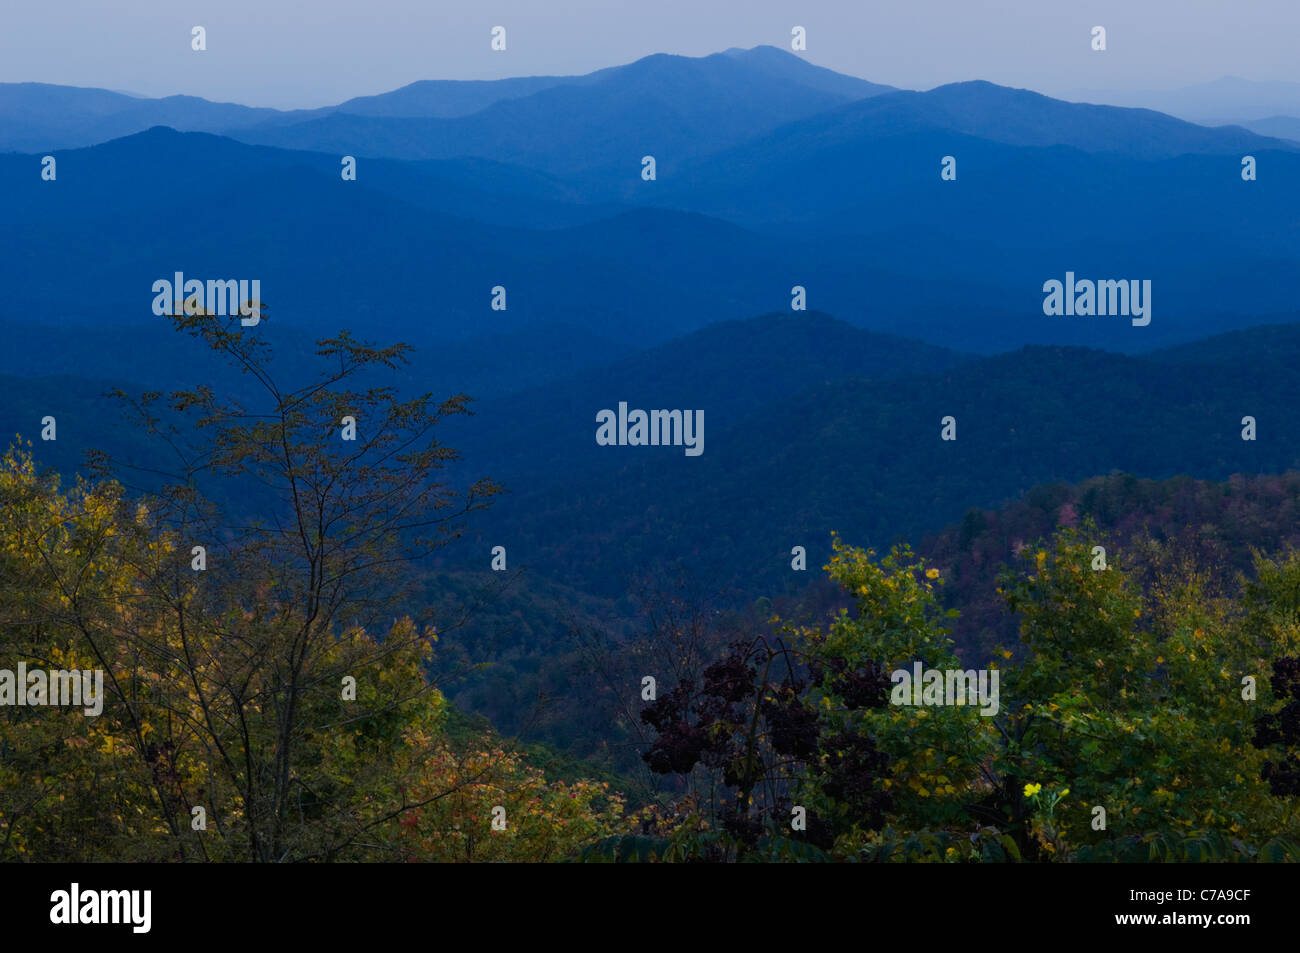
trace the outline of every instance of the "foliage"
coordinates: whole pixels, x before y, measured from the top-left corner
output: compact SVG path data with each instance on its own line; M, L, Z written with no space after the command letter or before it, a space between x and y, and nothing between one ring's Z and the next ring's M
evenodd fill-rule
M94 459L94 482L80 478L66 490L21 447L11 447L0 466L0 625L7 657L41 668L103 671L103 714L90 718L68 708L5 707L0 730L0 857L48 860L217 860L286 861L439 856L411 839L398 822L442 801L470 811L470 791L516 806L528 852L552 857L573 843L526 821L531 816L563 818L586 836L605 832L619 805L583 782L558 788L485 737L453 746L442 728L447 703L426 674L439 630L392 611L412 591L405 568L457 537L459 517L485 504L498 490L487 480L458 491L438 475L457 455L434 437L443 419L467 412L466 397L398 399L389 387L349 388L350 381L398 367L406 347L377 348L356 342L346 332L318 344L323 370L307 383L288 389L269 372L269 348L230 319L189 312L173 320L256 381L262 405L220 399L207 386L127 400L151 436L175 451L175 468L151 492L134 494L107 474L132 468L101 454ZM234 486L257 503L231 512L212 499L231 499ZM356 440L339 439L345 416L357 421ZM529 797L541 797L545 811L532 811ZM442 818L431 808L424 832Z
M896 668L960 668L936 591L940 574L901 545L882 558L835 541L829 574L854 600L823 628L785 626L792 651L810 675L806 683L791 682L783 689L817 712L818 758L805 758L784 779L790 792L836 832L827 856L846 860L963 862L1296 859L1297 820L1289 764L1251 744L1294 746L1293 660L1300 617L1300 558L1256 556L1256 572L1234 595L1222 593L1202 568L1156 544L1135 548L1136 566L1114 551L1103 562L1093 546L1098 529L1086 519L1041 545L1023 549L1019 566L1004 570L999 591L1019 622L1021 651L999 650L1000 704L995 714L968 706L852 705L859 684ZM717 748L716 720L664 718L662 709L680 711L694 688L686 681L647 713L659 733L650 754L664 770L686 770L722 749L734 760L735 746ZM825 735L847 727L878 749L888 776L865 775L852 784L827 784ZM728 816L722 811L704 819L687 852L698 859L729 860ZM773 763L758 761L752 774L738 773L724 757L722 782L744 793L774 779ZM1247 686L1274 658L1273 696L1256 699ZM890 792L881 817L866 820L860 806L878 785ZM734 670L740 660L734 655L713 665ZM735 738L735 718L721 735Z

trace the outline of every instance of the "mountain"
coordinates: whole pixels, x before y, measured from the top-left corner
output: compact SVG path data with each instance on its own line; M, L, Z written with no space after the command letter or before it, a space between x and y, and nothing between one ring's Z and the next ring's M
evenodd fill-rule
M817 66L785 50L769 45L761 45L749 49L729 48L721 54L742 64L748 69L771 78L850 100L861 99L897 91L894 87L870 82Z
M192 278L257 278L274 320L315 332L346 325L361 334L428 344L473 333L508 333L530 325L576 324L616 343L658 343L716 320L788 306L791 285L798 279L847 301L856 285L889 286L884 274L849 255L798 245L698 214L641 208L593 223L546 231L486 224L443 213L431 195L405 202L392 182L381 191L382 170L362 165L373 181L342 182L336 157L272 152L213 137L160 129L62 156L58 181L42 182L36 157L0 156L0 174L13 184L12 200L0 212L0 277L13 290L0 307L0 319L72 325L151 322L152 284L181 270ZM911 292L902 286L875 299L903 306ZM492 310L492 288L508 289L507 310Z
M93 88L70 87L39 83L0 83L0 151L29 152L79 148L138 133L161 124L180 131L221 132L253 126L275 126L300 123L341 112L359 116L449 118L472 114L498 101L522 97L554 85L580 81L584 77L525 77L485 81L430 80L416 82L384 94L357 97L336 105L313 109L281 110L213 102L199 97L179 95L157 98Z
M794 285L805 286L809 305L861 326L956 349L987 353L1028 343L1070 343L1127 351L1143 350L1261 321L1295 307L1290 282L1300 250L1287 210L1300 198L1300 152L1259 150L1260 181L1242 183L1238 155L1188 155L1158 162L1060 147L1013 146L937 130L819 145L810 135L794 150L779 133L701 164L680 184L673 175L645 185L660 207L585 202L583 192L548 174L479 159L415 163L362 158L355 183L341 181L338 155L280 150L162 128L59 156L59 179L42 181L38 156L0 155L0 176L9 185L0 212L0 277L9 289L0 319L67 325L149 322L152 282L180 270L194 277L257 277L276 320L316 332L342 314L358 332L427 345L473 333L509 333L525 326L581 325L613 342L640 348L722 320L788 307ZM1044 317L1042 283L1069 270L1081 276L1150 279L1156 301L1151 326L1136 329L1123 319L1084 320ZM939 180L937 159L952 153L960 159L957 183ZM490 310L491 288L508 288L508 311Z
M1285 380L1300 364L1300 312L1296 312L1285 323L1268 323L1150 352L1143 357L1152 363L1175 365L1199 374L1200 369L1220 364L1223 373L1270 376Z
M340 153L283 149L158 127L85 149L60 151L57 181L41 180L39 155L0 154L6 201L0 208L0 277L8 289L0 320L62 327L150 325L153 281L173 274L258 279L274 321L312 338L344 318L359 334L429 346L534 328L578 327L622 350L654 346L713 323L788 308L796 286L805 288L808 306L862 327L961 351L988 353L1034 344L1075 345L1135 353L1277 318L1295 308L1292 284L1300 249L1290 211L1300 200L1300 149L1238 129L1210 129L1146 111L1074 104L986 83L953 84L923 93L883 91L767 47L698 58L659 56L566 81L455 119L331 115L325 121L376 123L395 130L473 123L489 156L402 160L361 155L355 183L340 179ZM1136 328L1124 316L1084 319L1043 314L1044 282L1067 275L1152 282L1151 325ZM652 129L679 141L653 182L637 174ZM104 377L129 372L142 342L119 339L97 356ZM1240 160L1247 148L1260 164L1258 181L1242 181ZM957 181L939 178L944 155L957 160ZM509 292L505 311L489 306L497 286ZM489 374L470 382L498 388Z
M661 182L661 202L729 215L747 223L778 214L785 220L825 216L832 202L872 225L885 215L895 220L916 201L913 192L923 183L939 184L940 158L947 153L958 158L957 182L961 182L966 158L974 158L978 172L999 174L978 180L981 192L999 188L994 201L1005 205L1014 189L1048 189L1048 177L1058 180L1057 194L1101 192L1102 200L1115 193L1130 201L1124 180L1137 178L1144 192L1157 179L1167 179L1171 190L1186 185L1163 161L1196 171L1212 167L1206 160L1269 151L1300 159L1300 146L1238 128L1209 128L1146 110L1076 104L984 82L967 82L923 92L897 92L859 101L790 123L729 150L688 163L680 176ZM877 198L882 204L863 216L859 197ZM1108 180L1100 191L1083 177ZM784 185L771 195L775 181Z
M855 103L810 120L792 132L814 140L818 146L867 137L877 138L925 129L938 129L1014 146L1070 146L1086 152L1115 153L1142 159L1157 159L1189 154L1230 154L1244 149L1278 147L1240 128L1211 129L1148 109L1131 109L1066 102L1028 90L1004 87L981 80L944 85L926 92L903 91Z
M207 191L239 187L259 177L298 168L313 176L340 179L340 156L249 145L209 134L178 134L168 127L158 126L139 133L91 147L59 153L63 173L53 184L41 181L39 156L0 155L0 171L9 183L0 222L28 226L87 215L99 219L115 216L133 217L137 202L145 201L170 209L187 202L199 202ZM549 228L584 223L628 210L624 205L586 203L574 189L554 177L517 166L473 158L419 162L384 159L363 159L357 167L357 188L376 191L398 201L444 215L511 227Z
M498 100L473 114L454 117L397 117L387 110L360 115L339 111L295 123L233 128L228 133L246 142L315 151L415 159L472 156L520 164L549 173L584 173L609 188L621 181L639 182L643 155L656 155L661 170L670 171L687 159L731 146L788 122L858 99L892 92L892 88L832 73L783 51L763 47L696 58L658 54L545 88L526 96Z
M1243 125L1248 121L1279 115L1300 115L1300 83L1269 81L1253 81L1231 76L1225 76L1213 81L1173 89L1120 91L1110 90L1073 90L1062 94L1062 98L1076 101L1153 109L1192 121L1211 122L1217 125L1232 123Z
M159 99L141 98L101 89L60 86L40 83L0 83L0 152L46 152L87 146L139 132L161 124L183 130L213 132L241 125L265 121L279 115L277 110L214 102L191 96L172 96Z
M356 116L446 118L469 115L502 100L522 97L552 86L582 81L585 77L526 77L481 81L437 80L419 81L384 94L356 97L339 104L315 109L282 110L213 102L199 97L179 95L159 98L92 88L70 87L39 83L0 83L0 151L28 152L78 148L137 133L162 124L180 131L221 132L252 126L276 126L300 123L341 112Z
M1135 159L1155 160L1187 155L1239 155L1254 150L1295 149L1294 144L1233 127L1213 129L1147 110L1070 103L981 81L952 84L924 92L896 91L828 72L780 50L760 48L740 55L725 53L699 59L658 55L516 99L500 101L473 115L452 119L413 119L351 115L340 112L303 122L234 129L230 134L245 141L291 148L415 159L473 156L523 165L583 182L589 193L627 198L647 192L639 176L642 155L655 155L660 181L700 184L699 165L713 165L717 176L734 178L759 164L750 150L756 145L770 153L761 162L796 156L806 149L823 151L913 134L938 132L1019 147L1069 146L1090 153L1115 153Z
M1300 398L1300 323L1255 328L1135 358L1080 348L1032 347L980 360L862 331L824 315L774 315L720 324L659 347L504 398L479 402L474 418L449 424L442 438L465 455L460 470L502 478L511 492L473 522L472 531L508 546L515 564L597 597L617 598L628 576L685 559L704 576L780 592L797 583L783 554L796 544L808 547L810 565L823 558L832 529L878 549L899 536L914 539L960 519L970 507L994 507L1039 484L1074 482L1117 471L1148 479L1225 479L1233 473L1278 473L1300 467L1300 420L1290 410ZM100 396L109 385L84 376L82 380L7 378L1 428L33 437L45 413L59 417L59 443L39 446L44 462L70 469L91 446L137 450L138 443ZM597 446L595 412L622 402L631 408L704 410L703 454L688 457L681 447ZM957 439L941 440L941 420L950 415L956 419ZM1255 418L1257 440L1242 440L1244 416ZM402 386L442 391L418 374ZM127 390L159 386L142 380Z
M1241 126L1259 134L1300 143L1300 119L1293 116L1272 116L1267 118L1240 122Z
M771 404L777 404L810 387L846 378L888 380L924 373L939 373L971 360L972 356L912 340L861 330L818 311L805 314L773 313L749 319L722 321L659 346L478 406L473 420L457 423L449 437L470 463L509 483L516 480L524 487L551 476L604 470L612 459L608 449L594 443L595 412L625 401L632 407L706 408L710 433L735 425Z
M44 152L88 146L165 125L181 131L221 132L251 143L335 153L410 159L476 157L517 162L545 171L618 165L628 160L637 174L641 155L658 148L669 167L683 157L734 143L789 120L855 99L892 91L889 87L838 74L771 46L695 58L662 54L580 76L523 77L484 81L425 80L379 95L359 97L318 109L284 111L212 102L193 96L143 98L101 90L28 83L0 84L0 151Z
M825 558L832 529L878 549L898 537L914 538L958 519L971 506L994 506L1039 483L1080 480L1116 470L1158 480L1181 474L1216 480L1241 472L1279 472L1300 467L1300 420L1289 410L1300 397L1300 375L1264 373L1300 350L1300 325L1248 333L1225 343L1223 359L1211 364L1187 356L1129 357L1078 348L1031 348L963 364L938 374L915 375L887 381L836 380L764 405L738 422L705 417L705 451L690 458L678 447L600 447L608 461L598 469L573 469L549 481L536 480L491 510L480 523L485 536L509 546L518 564L536 566L592 593L615 593L627 577L668 562L685 561L697 575L779 591L799 581L789 570L790 547L805 545L811 566ZM556 429L533 439L594 441L595 415L575 413ZM941 419L956 418L957 440L941 441ZM1243 416L1255 417L1258 440L1242 440ZM630 407L668 407L650 391ZM1275 364L1266 356L1282 344Z
M909 275L918 291L955 279L988 290L941 314L916 306L895 318L887 308L872 308L871 326L972 351L1017 346L1003 333L1013 327L1022 344L1043 329L1040 289L1046 280L1066 273L1142 276L1159 288L1166 325L1141 331L1142 344L1124 342L1123 328L1104 338L1104 322L1053 321L1052 334L1096 335L1069 342L1127 351L1165 343L1162 334L1201 336L1254 320L1245 315L1291 310L1289 263L1300 256L1300 242L1287 212L1300 158L1293 144L1237 129L1209 129L1146 111L1069 104L1022 91L973 82L929 92L882 95L786 125L743 145L699 160L657 183L653 201L666 207L697 212L825 246L858 249L862 258L896 275ZM1243 182L1241 158L1254 154L1260 170L1258 181ZM939 176L943 157L954 157L957 179L946 182ZM852 311L838 299L823 306L848 318ZM972 326L991 338L986 347L971 338Z
M541 76L482 81L429 80L419 81L384 94L354 98L332 107L331 111L360 116L450 118L469 115L500 101L523 98L537 92L559 86L591 86L620 80L627 67L617 66L578 76ZM755 73L847 99L854 99L891 91L892 87L872 83L810 64L801 58L773 46L759 46L751 49L731 48L718 55L732 59Z
M300 111L291 119L299 121L334 112L358 116L398 118L453 118L470 115L500 101L521 98L548 88L583 81L583 76L536 76L476 81L448 80L421 80L382 94L356 97L324 110Z

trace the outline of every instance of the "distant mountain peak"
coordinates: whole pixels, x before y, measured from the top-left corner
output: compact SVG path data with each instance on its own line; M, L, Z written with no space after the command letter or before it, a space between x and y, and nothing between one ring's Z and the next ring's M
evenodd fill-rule
M763 56L770 57L774 56L793 59L801 59L792 52L770 44L760 44L750 48L732 47L723 51L723 55L738 57L746 57Z

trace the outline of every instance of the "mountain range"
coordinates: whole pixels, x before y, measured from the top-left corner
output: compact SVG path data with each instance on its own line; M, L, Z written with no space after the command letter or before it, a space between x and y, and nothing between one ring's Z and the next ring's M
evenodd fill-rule
M1061 97L1069 100L1153 109L1193 121L1217 125L1242 124L1275 116L1300 116L1300 83L1276 81L1254 81L1234 76L1225 76L1215 80L1172 89L1126 90L1073 90L1063 93Z
M732 607L809 592L836 530L852 543L876 546L928 537L933 552L970 570L972 538L998 558L1051 508L1044 503L993 542L994 510L1075 498L1048 488L1100 479L1121 504L1127 478L1219 480L1300 468L1300 326L1294 286L1300 267L1300 150L1281 90L1274 111L1235 125L1198 123L1147 108L1072 102L976 80L912 92L832 72L764 46L694 58L660 55L586 75L425 82L319 109L281 112L178 96L159 99L36 84L0 84L0 395L0 428L35 438L43 415L58 417L59 440L33 443L41 463L71 473L95 445L147 461L153 449L104 396L106 389L163 390L206 381L238 395L246 379L208 369L201 351L151 311L157 279L257 279L268 312L259 328L290 379L310 371L313 341L347 327L360 339L414 344L413 362L392 376L399 393L472 394L476 415L447 424L444 439L463 454L457 473L501 479L509 492L469 523L469 540L425 566L431 598L489 586L488 549L505 544L521 586L460 643L474 660L503 662L503 676L465 688L467 704L505 718L511 698L561 675L547 663L571 617L628 616L629 579L678 567L735 595ZM703 412L703 451L598 444L597 413L619 407ZM1119 315L1045 314L1045 281L1150 281L1150 324ZM1233 117L1231 84L1203 91L1204 114ZM809 572L791 569L792 547L806 547ZM1258 437L1243 441L1243 417L1253 417Z
M1147 111L1074 104L978 81L923 92L896 91L817 68L794 55L763 47L699 58L659 56L532 90L528 84L419 87L389 94L414 105L251 122L220 135L155 127L103 143L54 151L58 178L46 182L39 152L1 154L0 275L8 289L0 320L75 327L150 324L151 283L164 275L259 278L274 320L314 333L332 311L361 331L401 335L428 347L529 328L578 327L621 348L650 346L703 327L788 307L799 285L809 304L861 327L984 354L1032 343L1084 345L1131 353L1276 319L1295 305L1289 285L1300 251L1291 211L1300 197L1300 146L1237 128L1210 129ZM1158 302L1152 323L1139 331L1121 320L1050 320L1042 314L1043 282L1069 272L1101 278L1150 279ZM5 87L8 115L76 124L43 87ZM452 112L498 96L469 114L397 116L404 108L433 112L441 89ZM100 353L104 375L114 377L138 350ZM325 141L315 131L356 121L356 137ZM1240 160L1248 152L1258 163L1257 181L1242 181ZM341 178L342 155L358 157L356 182ZM103 91L60 91L94 106ZM642 178L644 155L657 156L656 178ZM497 286L509 293L505 311L490 308ZM955 161L956 181L940 178L944 156ZM275 140L273 147L230 137Z

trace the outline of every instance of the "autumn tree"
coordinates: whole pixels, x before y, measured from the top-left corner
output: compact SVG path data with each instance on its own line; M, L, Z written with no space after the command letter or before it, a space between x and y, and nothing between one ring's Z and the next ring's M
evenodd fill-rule
M499 488L485 479L456 488L440 473L458 458L436 438L439 423L468 411L468 398L404 397L373 380L406 364L409 347L366 345L344 332L316 344L322 371L292 388L272 375L269 345L241 321L198 313L173 315L175 325L231 364L249 384L236 399L206 385L168 394L118 395L170 455L170 465L95 455L91 476L65 492L21 450L12 450L3 468L5 580L0 609L8 646L34 662L102 669L106 677L104 714L81 724L65 711L26 709L4 723L0 803L0 841L9 856L285 861L401 856L409 850L395 821L491 775L491 756L472 771L428 771L446 759L446 740L437 732L446 702L424 671L439 631L426 619L413 621L400 612L420 559L457 537L463 515L487 503ZM152 480L144 493L123 489L142 478Z

